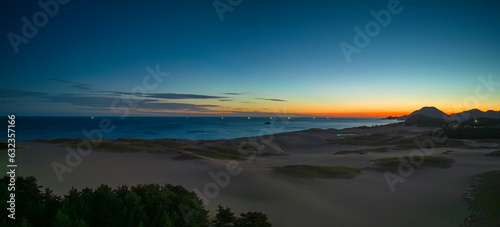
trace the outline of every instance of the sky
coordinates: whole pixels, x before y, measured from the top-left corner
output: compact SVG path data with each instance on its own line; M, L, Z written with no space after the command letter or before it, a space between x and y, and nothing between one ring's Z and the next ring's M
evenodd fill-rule
M500 111L500 1L430 1L426 0L336 1L303 0L277 1L242 0L188 1L175 0L149 1L75 1L61 0L21 1L6 0L0 3L1 37L0 48L0 114L44 116L118 116L125 113L140 116L267 116L273 113L341 117L378 117L407 114L424 106L434 106L447 113L455 113L474 108Z

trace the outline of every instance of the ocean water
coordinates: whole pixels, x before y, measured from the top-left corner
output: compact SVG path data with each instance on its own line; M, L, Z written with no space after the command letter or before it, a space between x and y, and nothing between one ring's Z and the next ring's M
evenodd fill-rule
M226 139L255 136L317 128L325 129L330 128L340 129L352 127L381 125L398 122L394 120L383 120L379 118L306 118L302 117L298 118L254 117L250 118L244 117L192 117L128 117L124 119L116 117L30 117L16 116L15 129L16 139L24 141L39 139L74 138L104 137L109 139L114 138L142 138L146 139L165 138L174 138L195 140ZM5 123L5 130L1 130L0 140L7 140L7 127ZM108 124L103 129L102 124ZM264 124L269 121L272 124Z

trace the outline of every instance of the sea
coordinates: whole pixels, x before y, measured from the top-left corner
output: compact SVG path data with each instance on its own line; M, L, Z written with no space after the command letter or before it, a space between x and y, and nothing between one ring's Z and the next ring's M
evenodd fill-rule
M314 128L327 129L331 128L340 129L353 127L382 125L399 122L395 120L388 120L377 118L354 118L298 117L185 117L129 117L125 118L115 117L38 117L16 116L15 123L15 140L26 141L44 139L71 138L94 138L99 137L111 139L118 138L140 138L144 139L173 138L195 140L230 139L304 130ZM4 130L0 130L0 140L7 140L7 124Z

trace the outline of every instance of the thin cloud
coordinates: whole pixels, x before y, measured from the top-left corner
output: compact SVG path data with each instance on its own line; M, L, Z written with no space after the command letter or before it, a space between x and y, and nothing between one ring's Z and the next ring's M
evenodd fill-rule
M230 101L234 101L231 99L219 99L219 101L225 102Z
M188 94L168 93L156 93L154 94L147 94L143 97L153 98L164 99L223 99L228 97L218 96L202 95L192 94Z
M243 95L252 94L250 92L246 92L236 93L228 92L230 93L224 93L222 94L229 95Z
M280 99L275 99L261 98L254 98L256 99L269 101L284 102L288 102L286 100Z
M78 94L51 94L43 92L37 92L9 89L0 89L0 93L3 93L1 101L4 103L17 98L27 99L33 99L39 102L56 103L64 103L69 104L78 108L82 108L96 110L109 110L109 108L129 108L129 104L137 104L135 108L130 108L137 110L144 109L162 111L160 110L193 111L205 112L210 111L211 108L217 108L221 106L217 105L201 105L186 103L181 103L159 102L157 98L149 98L122 100L122 99L112 95L102 96L103 95L98 96Z
M64 83L69 84L74 88L87 91L93 91L95 90L91 88L91 85L83 83L67 80L55 78L51 78L50 80L51 80Z
M23 90L5 89L0 89L0 93L1 93L3 98L9 98L28 97L37 97L37 98L49 96L51 94L43 92L27 91Z
M163 110L172 110L195 111L204 111L208 108L220 107L217 105L200 105L185 103L161 103L154 99L120 100L122 99L114 97L94 96L70 96L58 95L50 98L50 102L61 102L70 104L78 106L83 106L93 108L128 108L126 103L130 103L137 104L135 109ZM117 104L114 107L113 104Z
M169 93L159 93L145 94L143 95L139 93L124 92L112 91L112 94L117 95L121 95L138 96L147 98L166 99L164 100L173 99L224 99L228 97L220 96L203 95L193 94L189 94Z
M187 111L195 111L204 112L208 111L207 108L212 108L221 107L217 105L200 105L185 103L168 103L148 102L144 102L146 103L141 103L138 107L139 109L160 110L166 110Z

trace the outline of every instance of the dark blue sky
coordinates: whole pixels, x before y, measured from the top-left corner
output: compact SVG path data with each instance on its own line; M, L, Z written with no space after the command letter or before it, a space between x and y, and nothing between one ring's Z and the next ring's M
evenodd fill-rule
M149 66L170 73L154 89L148 90L132 113L146 115L258 115L263 112L273 112L274 107L296 113L342 116L395 112L400 113L411 111L426 105L433 105L447 112L462 111L456 108L481 84L477 78L492 75L493 81L500 81L500 1L399 1L401 13L391 15L391 21L377 33L359 54L352 54L349 64L338 45L343 42L354 45L355 27L365 30L365 25L374 19L369 11L387 10L388 1L244 1L225 14L222 22L211 1L72 1L59 7L58 12L25 44L19 44L17 54L7 36L11 32L22 37L23 16L32 22L33 16L42 9L36 1L20 2L9 0L1 3L1 64L1 114L13 113L25 115L114 115L110 108L112 102L141 84ZM499 87L486 99L481 99L476 108L498 110L500 94Z

